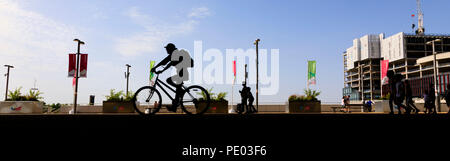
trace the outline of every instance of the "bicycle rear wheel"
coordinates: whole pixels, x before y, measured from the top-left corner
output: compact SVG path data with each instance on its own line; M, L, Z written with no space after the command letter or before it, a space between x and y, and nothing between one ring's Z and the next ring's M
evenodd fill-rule
M209 110L211 102L210 96L207 90L200 86L191 86L187 88L186 88L185 92L182 97L181 103L181 107L184 112L189 115L201 115L208 111Z
M153 87L149 86L145 86L145 87L140 88L135 94L133 98L134 103L134 107L137 113L141 115L152 115L158 112L160 109L162 105L162 98L158 90L157 90Z

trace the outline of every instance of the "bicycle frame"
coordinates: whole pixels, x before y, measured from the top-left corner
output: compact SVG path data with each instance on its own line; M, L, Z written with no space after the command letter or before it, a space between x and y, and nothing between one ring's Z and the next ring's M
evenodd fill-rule
M174 93L176 93L176 90L174 89L170 86L163 82L164 81L159 80L159 74L158 74L155 80L155 82L153 86L151 87L157 88L155 87L159 87L166 95L167 96L173 101L174 101L174 99L165 88L162 87L164 86ZM186 90L186 88L183 84L182 86L183 90ZM187 93L192 97L193 97L188 91ZM152 95L152 94L148 97L150 98Z

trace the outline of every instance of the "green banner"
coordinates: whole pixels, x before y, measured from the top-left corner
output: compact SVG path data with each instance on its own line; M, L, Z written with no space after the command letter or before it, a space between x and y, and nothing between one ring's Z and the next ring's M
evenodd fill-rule
M316 61L308 61L308 83L311 84L316 84Z
M150 61L150 71L151 71L151 70L154 66L155 65L155 61ZM150 74L149 80L152 80L154 76L154 73L153 72L150 72Z

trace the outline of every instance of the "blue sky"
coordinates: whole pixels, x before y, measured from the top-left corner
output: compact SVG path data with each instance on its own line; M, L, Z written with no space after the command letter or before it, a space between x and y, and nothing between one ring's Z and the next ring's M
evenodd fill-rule
M325 102L339 102L343 85L343 75L342 52L352 45L352 40L365 35L384 33L388 36L400 32L411 32L411 23L417 22L410 17L416 12L416 0L339 0L292 1L288 0L248 0L244 1L232 0L191 0L187 1L175 0L134 0L129 1L117 0L86 0L72 1L50 0L24 0L20 1L0 0L0 64L11 64L17 67L12 70L10 89L22 86L24 92L34 86L35 79L47 102L71 103L73 97L72 92L71 79L67 77L67 54L75 51L75 43L71 40L78 37L88 44L82 47L82 52L89 53L88 78L80 80L79 97L80 103L87 103L89 94L97 95L96 102L100 103L111 88L123 90L125 86L124 72L126 63L132 64L130 81L131 89L135 91L148 82L148 60L161 60L166 54L162 46L169 42L175 43L178 47L193 51L194 40L203 40L203 49L217 48L224 53L226 49L251 49L253 41L257 38L261 39L260 49L280 49L280 87L277 95L269 96L261 96L261 102L285 102L290 94L301 94L306 85L307 60L316 60L318 64L317 68L318 86L312 87L323 92L320 98ZM449 33L450 1L442 0L432 0L423 3L427 33ZM225 91L231 93L231 89L226 85L204 85L213 88L217 92ZM5 79L0 79L0 91L4 91ZM4 98L4 92L0 92L0 98ZM235 91L235 99L239 95Z

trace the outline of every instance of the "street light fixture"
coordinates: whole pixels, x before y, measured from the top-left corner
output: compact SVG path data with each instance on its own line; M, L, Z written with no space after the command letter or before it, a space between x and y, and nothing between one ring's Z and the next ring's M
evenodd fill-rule
M76 114L77 110L76 111L77 105L77 98L78 86L79 70L79 64L80 50L80 46L85 44L84 42L78 39L76 39L72 40L78 43L78 45L76 60L76 66L75 77L74 75L75 79L75 85L74 100L74 104L73 113Z
M437 40L433 40L426 43L428 45L432 45L433 59L434 73L433 78L434 76L434 81L435 95L437 99L437 101L435 101L436 107L438 108L439 112L441 111L440 100L440 96L438 92L437 77L438 73L437 72L437 65L436 54L437 54L435 50L435 42L440 42L443 40L439 39L435 39ZM435 111L436 113L436 108Z
M126 64L127 70L127 72L125 74L126 80L127 78L126 91L126 95L128 95L128 90L129 92L128 88L129 90L129 78L130 74L129 69L131 66L132 65Z
M256 108L258 112L259 110L259 45L260 39L256 39L258 40L255 40L254 44L256 47Z
M7 67L7 73L5 75L7 78L6 85L5 100L6 101L7 100L8 92L9 78L10 72L10 68L14 68L14 66L9 65L5 65L3 66Z

